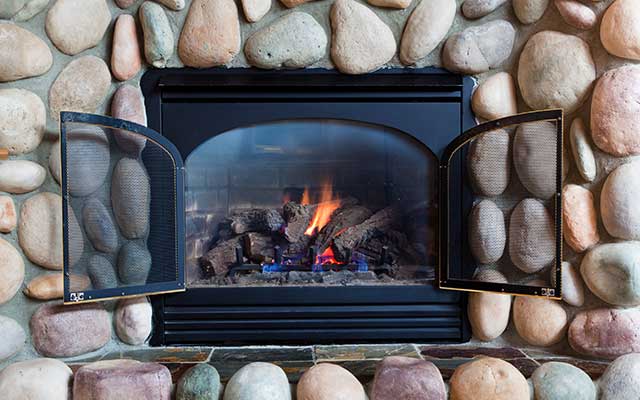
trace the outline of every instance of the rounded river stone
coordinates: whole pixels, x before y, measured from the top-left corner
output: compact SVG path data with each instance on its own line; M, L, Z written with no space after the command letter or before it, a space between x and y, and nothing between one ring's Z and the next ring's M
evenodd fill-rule
M24 346L26 338L26 334L23 328L14 319L4 316L0 316L0 332L2 332L2 341L0 341L0 362L6 361L18 353Z
M609 400L636 399L640 398L640 354L635 353L622 356L617 359L606 369L599 382L600 392L600 400Z
M547 9L549 4L549 0L513 0L512 5L514 13L520 22L524 24L531 24L541 19Z
M531 378L533 383L536 400L596 400L597 396L596 392L596 388L590 377L582 370L570 364L559 362L547 362L535 370Z
M176 391L176 400L219 400L221 389L220 377L218 371L212 366L206 363L202 363L194 366L184 373L178 383Z
M640 239L640 209L637 205L640 198L640 162L634 161L620 166L609 175L602 189L600 201L600 206L603 223L608 233L613 236L621 239L636 240Z
M151 255L147 249L133 242L128 242L122 246L118 255L118 275L122 283L128 285L141 285L146 283L151 267L152 262Z
M511 75L506 72L498 72L490 77L480 84L474 92L472 98L472 108L475 114L479 117L487 120L491 120L517 114L517 94L514 81Z
M246 19L250 22L256 22L263 18L269 11L271 7L272 0L242 0L241 2Z
M0 147L8 149L10 155L18 155L28 153L36 149L42 141L45 132L46 116L46 109L44 104L40 98L34 93L27 90L12 88L0 89Z
M226 385L223 400L291 400L291 391L287 377L284 371L279 367L273 364L261 362L255 362L245 366L236 372L231 378Z
M502 294L486 292L473 292L469 294L468 303L468 316L472 329L474 337L482 341L490 341L499 337L506 329L509 322L511 306L511 296ZM496 270L483 269L474 276L474 280L482 282L507 283L507 280L502 273Z
M41 75L47 72L51 68L53 60L52 54L47 44L37 36L29 31L13 24L8 23L0 24L0 54L2 54L2 58L0 58L0 82L12 81Z
M114 288L118 287L118 282L114 266L106 257L95 254L88 260L87 267L89 276L93 285L94 289L101 289Z
M570 262L562 262L561 281L562 296L564 301L568 304L577 307L583 306L584 302L584 286L578 270Z
M148 63L157 68L165 68L168 62L173 55L175 42L173 33L167 16L163 8L158 4L145 0L139 8L139 18L143 33L144 39L144 49L145 57Z
M581 266L581 274L586 284L593 293L607 303L618 306L631 307L640 306L640 242L606 243L594 248L583 258Z
M37 311L31 316L30 327L34 347L41 354L48 357L71 357L87 353L101 348L108 343L111 338L111 319L107 311L100 304L64 305L57 303L48 303L39 307Z
M152 308L151 304L146 297L137 297L135 298L123 299L119 301L114 316L115 324L116 328L116 332L121 341L131 345L142 345L150 335L152 330Z
M464 364L456 368L450 380L450 400L530 400L530 390L526 379L514 366L507 362L496 358L484 357Z
M557 170L557 160L558 142L556 124L546 121L519 124L514 139L513 152L514 167L523 186L536 197L545 200L556 194Z
M603 45L609 53L619 57L635 60L640 60L640 7L637 0L615 0L607 9L602 18L600 29L600 38Z
M297 400L366 400L367 398L365 391L361 383L347 370L337 365L328 363L321 363L312 367L304 373L299 382L297 388Z
M268 69L283 68L303 68L311 65L324 57L328 41L327 36L322 26L309 14L302 12L291 12L250 36L245 43L244 52L250 64L260 68Z
M109 171L110 155L109 140L102 128L90 125L73 127L67 132L67 181L69 192L72 196L79 197L84 197L92 194L102 186Z
M102 39L111 21L111 14L106 0L56 0L47 13L45 24L47 34L53 43L59 50L68 55L75 55L85 50L96 46Z
M24 194L38 189L45 181L47 174L45 169L37 163L29 160L8 160L4 161L0 160L0 191L16 194Z
M465 17L471 19L477 19L485 16L491 13L498 8L504 4L507 0L465 0L462 6L462 12Z
M2 277L0 281L0 304L3 304L12 299L20 288L24 280L25 272L25 266L21 255L11 243L0 237L0 273Z
M593 150L590 144L587 131L583 121L581 118L575 118L571 124L570 133L570 140L573 156L579 173L586 181L591 182L595 180L597 173L597 165Z
M566 331L568 320L567 314L560 302L543 298L529 297L518 297L514 300L513 309L513 322L520 337L530 344L536 346L550 346L559 342L563 339Z
M17 214L14 199L10 196L1 195L0 198L0 233L9 233L13 231L17 226Z
M125 81L136 76L142 66L141 48L139 43L135 19L132 15L126 14L122 14L117 18L114 29L112 50L111 57L111 70L115 78L121 81Z
M385 357L378 365L371 390L371 400L447 400L446 388L441 373L435 365L428 361L413 358L397 356Z
M555 108L563 108L566 114L574 112L588 97L593 82L596 78L596 67L588 44L579 37L554 31L542 31L530 37L525 46L520 56L518 68L518 81L523 99L533 110Z
M492 200L482 200L473 207L469 217L469 244L472 253L477 262L484 264L488 264L496 262L502 257L506 243L506 231L504 215Z
M111 197L112 207L116 221L122 234L129 239L136 239L145 237L148 231L149 225L150 199L150 185L147 173L143 165L136 160L124 157L115 166L112 178Z
M61 183L61 161L60 146L60 142L58 139L51 147L49 158L49 169L56 182Z
M544 205L536 199L525 199L516 206L511 215L509 227L509 254L512 261L519 269L526 273L534 273L550 265L555 260L555 236L554 221Z
M597 17L594 11L586 5L578 1L572 0L555 0L555 5L558 11L566 23L578 29L589 30L593 28L597 21Z
M600 308L581 312L576 315L569 328L568 335L569 343L574 350L581 354L593 357L612 359L625 354L635 352L640 352L640 311L636 309L616 309Z
M118 236L116 228L110 213L98 198L90 198L85 204L82 211L83 215L83 222L87 236L93 245L95 249L105 253L112 253L116 251L118 246Z
M402 63L406 65L411 65L416 63L431 53L445 38L453 23L456 13L457 6L455 0L433 0L429 1L421 1L414 9L406 23L402 37L399 56Z
M140 89L131 85L125 84L118 88L113 97L111 105L111 113L113 117L124 120L136 123L143 126L147 126L147 119L143 95ZM113 136L120 149L126 153L131 157L137 158L143 151L147 142L144 136L126 130L114 129Z
M73 377L73 372L64 362L57 360L45 358L38 358L14 363L8 366L0 372L0 390L3 400L68 400L70 397L70 388Z
M594 202L594 197L591 191L578 185L570 184L563 189L563 194L562 198L563 204L563 227L564 239L575 252L580 253L597 244L600 240L597 225L597 213Z
M497 196L503 193L506 189L509 183L511 166L510 161L510 145L511 141L509 133L502 129L498 129L486 133L471 142L469 146L468 157L469 176L471 180L473 187L482 194L486 196Z
M62 299L64 294L64 275L61 273L53 273L47 274L39 275L31 280L23 291L24 294L29 297L40 300L47 300ZM90 283L89 278L83 275L74 274L70 274L70 291L84 291L89 287Z
M30 19L47 7L49 0L6 0L0 3L0 19L11 19L17 22L22 22Z

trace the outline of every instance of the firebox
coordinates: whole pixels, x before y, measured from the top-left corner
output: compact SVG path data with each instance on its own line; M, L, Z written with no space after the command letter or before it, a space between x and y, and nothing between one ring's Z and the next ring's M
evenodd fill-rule
M149 128L103 117L69 113L62 114L63 216L65 223L65 302L88 301L153 292L154 318L153 345L181 345L408 341L425 342L464 342L470 337L466 313L466 294L438 287L502 291L506 285L491 279L474 282L478 262L473 246L468 246L468 213L481 200L469 183L469 143L479 132L462 133L476 125L468 104L474 81L436 69L388 70L356 78L325 70L307 71L204 70L168 69L148 71L142 79ZM561 169L561 113L524 116L524 122L554 121L526 129L554 139L541 168L552 175ZM508 275L507 292L554 296L560 273L548 265L560 258L552 242L543 271L548 280L525 283L523 274ZM514 120L504 119L482 127L517 136ZM93 290L74 289L73 272L89 274ZM527 191L516 185L502 204L522 200L519 194ZM559 195L544 200L558 213Z

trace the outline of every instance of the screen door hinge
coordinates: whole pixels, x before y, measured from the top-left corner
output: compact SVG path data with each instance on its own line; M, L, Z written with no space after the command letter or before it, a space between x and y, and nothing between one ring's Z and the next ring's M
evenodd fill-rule
M70 301L73 302L77 302L84 301L85 297L85 296L84 292L79 292L77 293L73 292L71 293L70 294Z
M541 293L542 296L551 297L555 297L555 289L551 288L542 288Z

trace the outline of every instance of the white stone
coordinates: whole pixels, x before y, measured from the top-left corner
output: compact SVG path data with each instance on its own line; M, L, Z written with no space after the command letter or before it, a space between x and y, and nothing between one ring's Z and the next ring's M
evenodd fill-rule
M14 319L4 316L0 316L0 331L2 334L2 339L0 342L0 362L7 360L15 355L23 348L26 338L26 334L24 330Z
M512 5L514 12L519 20L524 24L531 24L541 19L549 5L549 0L513 0Z
M262 19L269 11L271 7L272 0L242 0L242 5L243 9L246 19L250 22L256 22Z
M408 65L414 64L428 55L443 41L452 25L455 17L457 7L455 0L422 0L415 8L406 23L402 37L400 49L400 59L403 64Z
M46 109L41 99L35 94L27 90L10 88L8 89L0 89L0 148L4 148L8 149L10 154L17 155L28 153L36 149L43 139L46 121Z
M576 268L574 268L572 264L568 262L562 262L562 282L561 287L563 300L568 304L577 307L582 307L584 303L584 289L581 277Z
M75 55L83 51L96 46L102 39L111 21L111 13L105 0L57 0L48 12L45 23L45 29L50 39L59 50L68 55Z
M5 161L0 161L0 191L16 194L21 194L30 192L40 187L44 182L46 178L46 170L41 166L33 161L23 160L7 160Z
M640 207L638 207L638 199L640 199L640 161L634 161L620 166L609 175L602 189L600 202L600 206L602 221L608 233L617 238L631 240L640 240Z
M595 157L587 135L586 128L582 119L578 117L572 122L570 130L570 140L572 151L577 168L580 174L586 181L591 182L596 178L597 172L597 165Z
M52 359L39 358L20 362L10 365L0 372L0 390L3 400L69 400L71 393L70 389L73 373L71 369L61 361Z
M0 276L3 276L0 280L0 304L3 304L12 299L20 288L24 280L25 272L24 262L21 255L12 244L0 237Z
M114 315L117 335L124 342L133 345L140 345L144 343L151 333L152 327L152 308L150 303L145 296L140 298L124 299L119 302Z

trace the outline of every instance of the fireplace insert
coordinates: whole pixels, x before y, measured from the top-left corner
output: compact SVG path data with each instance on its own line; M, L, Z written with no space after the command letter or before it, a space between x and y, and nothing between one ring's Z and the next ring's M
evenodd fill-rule
M310 71L201 70L169 69L147 71L141 82L146 104L149 128L109 118L73 113L62 114L63 211L65 240L65 302L74 302L155 292L165 295L153 297L155 327L152 345L179 345L393 341L462 342L470 337L466 315L466 294L438 288L503 291L556 297L559 278L559 201L562 124L559 110L502 119L470 130L475 124L469 104L473 80L435 69L383 71L358 78L324 70ZM551 209L549 224L532 224L532 232L523 232L525 253L534 238L551 239L540 246L543 261L532 260L529 253L520 257L536 267L535 272L521 268L517 252L484 263L485 253L497 253L495 248L477 250L469 215L488 197L505 211L520 207ZM538 194L523 173L499 193L488 193L474 182L474 155L483 147L502 149L501 141L527 143L529 137L549 139L542 156L525 146L523 158L528 170L551 179L551 193ZM482 173L490 184L510 179L511 161L507 162L506 178L499 167L503 160L491 155ZM74 286L73 273L88 274L93 282L90 291ZM491 234L500 231L501 217L489 222ZM504 282L494 278L505 272Z

